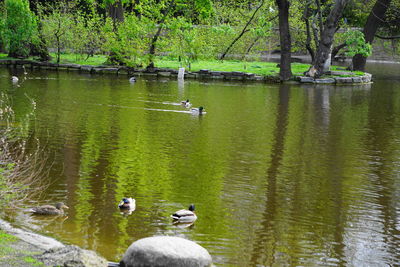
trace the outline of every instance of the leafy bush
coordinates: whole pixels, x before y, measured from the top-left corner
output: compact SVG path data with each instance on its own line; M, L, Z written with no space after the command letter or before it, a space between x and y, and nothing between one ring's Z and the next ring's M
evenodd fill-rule
M349 31L348 31L344 34L348 50L346 53L347 56L351 56L351 57L357 54L360 54L366 57L370 56L372 52L372 48L371 44L365 42L364 34L361 31L357 30L351 30Z
M145 65L149 62L148 54L146 53L150 45L151 37L151 32L154 32L155 28L155 24L143 17L141 18L136 17L134 14L126 15L124 22L117 24L115 28L113 22L109 17L105 23L102 30L104 34L104 42L102 48L104 52L112 54L115 61L109 63L121 63L133 67Z
M26 0L5 0L5 16L2 29L2 38L8 51L10 57L25 57L29 56L30 50L30 46L31 42L34 42L37 35L37 26L36 17L33 13L29 8L29 2Z

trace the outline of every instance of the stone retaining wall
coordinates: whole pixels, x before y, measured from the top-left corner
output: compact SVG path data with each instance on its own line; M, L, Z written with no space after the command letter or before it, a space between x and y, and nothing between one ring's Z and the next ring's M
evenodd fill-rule
M167 77L176 79L178 75L178 70L172 69L151 68L145 69L138 69L121 66L99 66L72 64L61 64L46 62L40 62L29 60L0 60L0 65L4 65L16 68L21 68L23 67L31 69L57 70L78 71L93 74L112 74L117 75L140 76ZM234 81L253 81L273 83L280 83L279 77L270 75L264 76L251 73L239 72L235 71L231 72L213 71L205 69L196 72L185 71L185 79L207 79ZM295 80L301 83L330 84L350 84L371 83L372 74L365 73L364 76L342 77L334 75L351 76L352 74L348 72L344 73L338 72L331 72L332 78L315 79L308 77L299 76L295 77Z

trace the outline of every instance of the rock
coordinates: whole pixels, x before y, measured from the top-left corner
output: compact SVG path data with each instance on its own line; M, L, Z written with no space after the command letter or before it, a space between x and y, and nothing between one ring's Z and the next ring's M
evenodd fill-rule
M316 78L315 83L319 84L323 83L324 84L333 84L335 83L335 79L331 78L324 78L322 79L317 79Z
M64 247L51 249L47 251L40 255L36 256L36 259L42 262L47 266L52 266L75 267L107 267L108 263L105 259L98 256L95 252L82 249L76 246L69 246Z
M125 253L120 264L121 267L155 266L161 267L189 267L212 266L212 258L206 249L194 242L179 237L163 236L156 236L154 237L144 238L132 243Z
M315 82L313 78L304 76L301 76L299 77L298 78L301 83L313 83Z
M171 76L171 72L165 71L161 71L157 73L159 75L157 76L163 77L167 77Z
M185 74L185 78L197 78L197 74L195 73L187 73L189 74Z
M230 75L235 76L245 76L245 73L237 71L232 71L230 74Z
M362 77L352 77L353 84L354 83L362 83Z
M218 71L210 71L211 76L222 76L222 72Z
M337 77L336 80L336 82L340 84L347 83L353 83L353 79L350 77Z

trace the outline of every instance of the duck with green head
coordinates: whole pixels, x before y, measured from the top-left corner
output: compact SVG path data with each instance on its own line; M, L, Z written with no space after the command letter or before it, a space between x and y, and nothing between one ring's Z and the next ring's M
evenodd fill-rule
M196 214L194 212L195 208L194 204L191 204L188 209L189 210L184 209L177 211L173 214L171 216L175 222L176 221L182 223L188 223L193 222L198 219L197 218Z
M200 106L199 108L193 108L191 109L191 113L194 115L201 115L207 113L204 111L204 107Z

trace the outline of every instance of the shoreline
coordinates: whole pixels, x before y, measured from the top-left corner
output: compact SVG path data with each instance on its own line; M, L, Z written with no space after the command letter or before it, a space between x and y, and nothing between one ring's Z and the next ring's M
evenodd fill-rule
M46 62L40 62L32 60L14 59L1 59L0 65L17 69L20 68L28 68L32 70L37 69L59 71L79 71L84 73L97 74L107 74L131 76L147 76L168 78L177 79L178 74L178 70L165 68L157 68L139 69L122 66L115 66L101 65L97 66L91 65L69 64L61 64ZM195 72L185 71L184 78L189 79L214 80L252 82L275 83L281 83L278 76L268 75L259 75L252 73L234 71L230 72L224 71L214 71L205 69ZM352 85L369 84L372 80L372 74L366 73L362 76L354 75L353 73L345 71L331 71L329 77L316 79L310 77L300 76L296 76L287 82L296 82L300 84L314 84L337 85Z
M112 262L109 262L105 259L99 256L93 251L82 249L76 246L70 245L66 245L56 240L56 239L14 227L8 222L0 218L0 230L11 237L4 239L8 239L0 243L0 266L9 266L4 264L11 264L15 267L51 266L85 266L92 267L111 266Z

